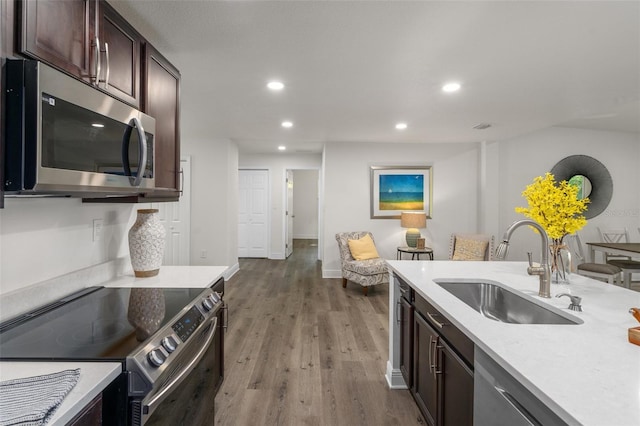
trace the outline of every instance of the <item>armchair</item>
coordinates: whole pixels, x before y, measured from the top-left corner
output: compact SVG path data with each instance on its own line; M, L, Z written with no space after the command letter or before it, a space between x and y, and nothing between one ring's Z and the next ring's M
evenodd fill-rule
M356 260L353 256L349 244L349 240L358 240L368 235L373 241L373 235L367 231L362 231L358 232L349 232L337 233L335 237L338 243L340 254L342 277L342 286L346 289L347 282L351 281L362 286L363 294L367 297L369 287L389 282L389 274L387 265L385 260L379 257L363 260Z

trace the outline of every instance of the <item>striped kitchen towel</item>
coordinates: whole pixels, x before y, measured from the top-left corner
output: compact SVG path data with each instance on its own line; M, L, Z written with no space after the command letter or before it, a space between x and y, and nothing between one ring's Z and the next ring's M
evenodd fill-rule
M80 374L80 369L66 370L46 375L8 380L0 383L0 426L18 425L23 426L31 426L44 425L76 384Z

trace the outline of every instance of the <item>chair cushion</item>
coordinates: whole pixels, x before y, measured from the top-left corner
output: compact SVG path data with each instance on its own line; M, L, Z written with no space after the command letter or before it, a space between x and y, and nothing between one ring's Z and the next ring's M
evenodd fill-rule
M367 234L363 237L359 239L355 240L349 239L348 242L352 257L357 260L363 260L379 258L379 255L377 251L374 243L370 235Z
M477 261L483 261L485 258L485 253L488 245L488 241L475 240L473 239L456 238L453 256L452 255L452 260Z
M607 264L613 265L622 269L640 269L640 261L636 261L628 259L611 259L607 260Z
M343 262L343 269L362 275L367 275L388 274L388 268L387 264L385 260L380 258L375 259L347 261Z

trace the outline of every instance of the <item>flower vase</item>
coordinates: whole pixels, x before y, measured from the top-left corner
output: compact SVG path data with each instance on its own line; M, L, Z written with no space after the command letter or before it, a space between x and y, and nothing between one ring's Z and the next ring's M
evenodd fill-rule
M142 209L137 211L137 219L130 229L128 234L130 255L133 270L136 277L149 277L157 275L163 260L165 243L166 232L164 227L157 217L158 209Z
M554 243L550 246L551 282L557 284L570 283L571 265L571 256L567 246L560 241L554 241Z

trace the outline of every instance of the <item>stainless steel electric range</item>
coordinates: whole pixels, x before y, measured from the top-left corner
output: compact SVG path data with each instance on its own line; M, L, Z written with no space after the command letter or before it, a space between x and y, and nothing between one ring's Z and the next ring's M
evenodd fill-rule
M213 424L215 394L222 378L223 362L222 314L223 302L219 293L210 288L118 288L90 287L58 301L0 324L0 360L26 361L116 361L122 363L122 373L103 393L103 423L107 425L195 424L200 425Z

